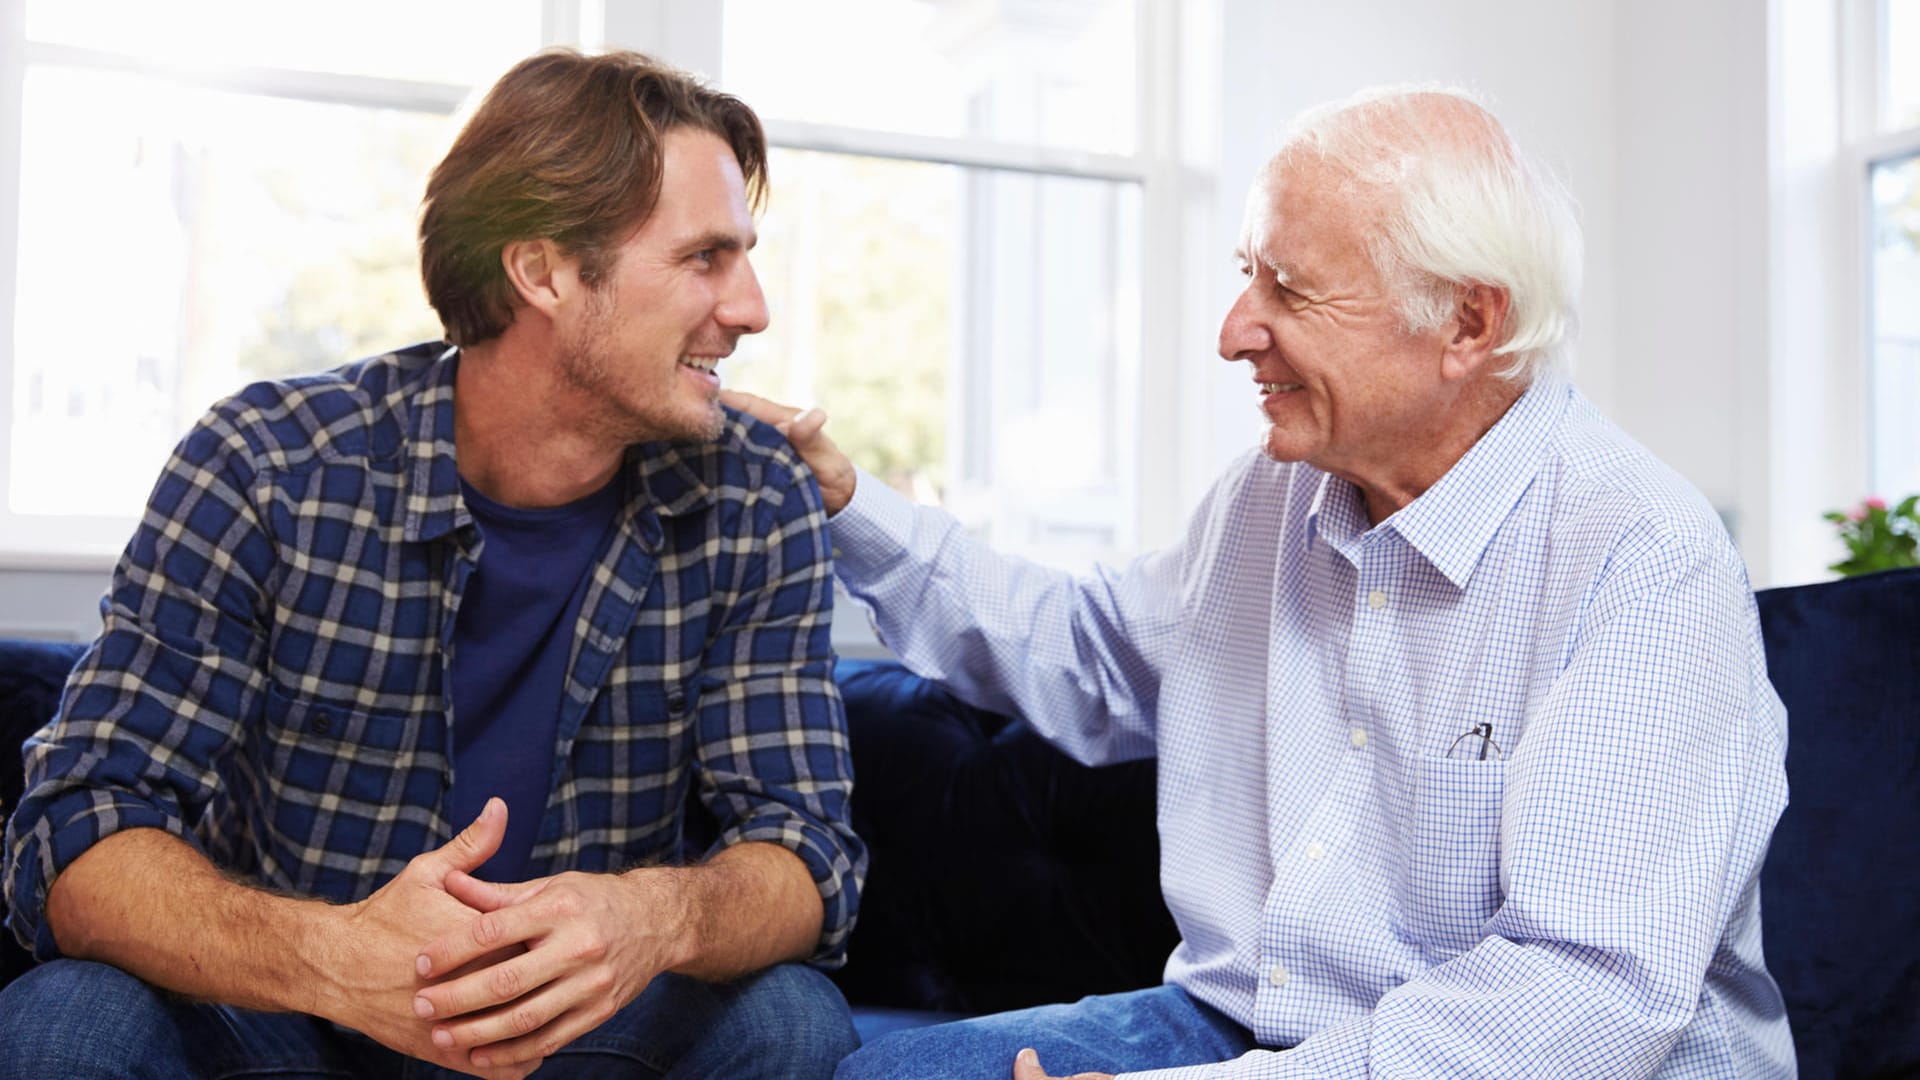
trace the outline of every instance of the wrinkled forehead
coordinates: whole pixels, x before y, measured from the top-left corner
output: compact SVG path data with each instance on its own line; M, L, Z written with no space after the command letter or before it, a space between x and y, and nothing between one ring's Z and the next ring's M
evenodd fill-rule
M1266 162L1247 193L1237 251L1242 258L1268 266L1277 265L1288 237L1309 229L1319 235L1354 234L1353 241L1364 243L1357 230L1369 216L1365 211L1375 199L1366 187L1323 163L1311 154L1289 156L1283 152Z

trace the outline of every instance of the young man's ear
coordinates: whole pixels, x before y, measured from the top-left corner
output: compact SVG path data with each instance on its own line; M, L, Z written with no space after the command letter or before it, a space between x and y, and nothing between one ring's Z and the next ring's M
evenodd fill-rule
M1443 375L1449 379L1461 379L1476 374L1489 362L1497 359L1495 350L1505 337L1505 325L1509 311L1510 297L1506 290L1476 282L1462 290L1456 307L1453 337L1447 346L1443 358Z
M563 254L552 239L511 241L503 247L501 255L503 269L516 294L520 304L535 309L550 318L554 317L562 301L580 285L577 260Z

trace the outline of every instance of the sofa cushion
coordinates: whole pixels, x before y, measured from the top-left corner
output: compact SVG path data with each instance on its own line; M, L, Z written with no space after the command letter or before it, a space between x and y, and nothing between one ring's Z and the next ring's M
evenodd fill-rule
M1920 568L1758 593L1770 675L1789 712L1788 781L1791 801L1777 826L1763 871L1761 900L1767 965L1782 986L1804 1080L1920 1075Z
M846 967L835 977L852 1004L979 1014L1157 984L1178 935L1159 893L1152 762L1089 768L1052 749L1024 723L973 709L893 662L841 661L836 674L847 708L855 773L853 824L869 845L871 863Z
M22 794L21 744L53 716L66 678L83 651L80 645L0 639L0 822L10 815ZM0 928L0 987L31 965L30 955L17 944L11 932ZM4 921L8 909L0 897L0 921Z

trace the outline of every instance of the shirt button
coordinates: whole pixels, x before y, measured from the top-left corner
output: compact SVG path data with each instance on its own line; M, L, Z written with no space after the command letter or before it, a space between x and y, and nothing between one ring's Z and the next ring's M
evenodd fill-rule
M1288 975L1283 966L1275 965L1272 969L1269 976L1269 980L1272 985L1277 988L1285 986L1288 980Z
M1380 590L1372 590L1367 597L1367 602L1370 608L1377 610L1385 606L1387 599L1386 594Z
M1326 855L1326 848L1324 844L1319 842L1312 842L1306 848L1304 854L1310 860L1320 860Z
M1356 728L1351 730L1350 735L1350 745L1356 749L1364 748L1368 739L1367 733L1362 729Z

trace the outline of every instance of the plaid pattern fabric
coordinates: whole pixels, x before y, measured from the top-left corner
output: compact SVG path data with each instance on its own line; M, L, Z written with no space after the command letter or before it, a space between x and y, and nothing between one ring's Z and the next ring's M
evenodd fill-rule
M939 513L910 508L870 481L832 524L840 575L905 661L986 707L1017 710L1072 754L1091 762L1157 755L1163 892L1183 934L1165 976L1281 1050L1165 1074L1184 1077L1792 1076L1795 1060L1779 993L1762 962L1757 874L1786 795L1784 711L1767 680L1756 613L1741 561L1705 500L1599 416L1566 382L1541 381L1428 493L1371 528L1356 488L1316 470L1249 455L1221 478L1177 547L1079 580L984 552Z
M445 817L452 767L446 662L462 590L482 544L460 496L453 444L455 349L426 344L313 377L251 387L215 408L175 450L103 602L104 628L72 678L55 721L27 744L27 793L8 827L6 887L14 932L42 958L57 954L42 911L53 876L101 838L122 828L159 827L193 842L219 864L265 886L343 902L363 897L466 824ZM843 711L830 673L830 551L817 489L778 432L733 413L716 444L634 446L626 458L627 499L613 537L591 572L559 714L553 789L528 868L531 875L621 869L742 841L776 842L798 853L819 886L826 912L815 963L840 963L867 857L849 822L850 767ZM693 791L713 821L690 821L684 811Z

